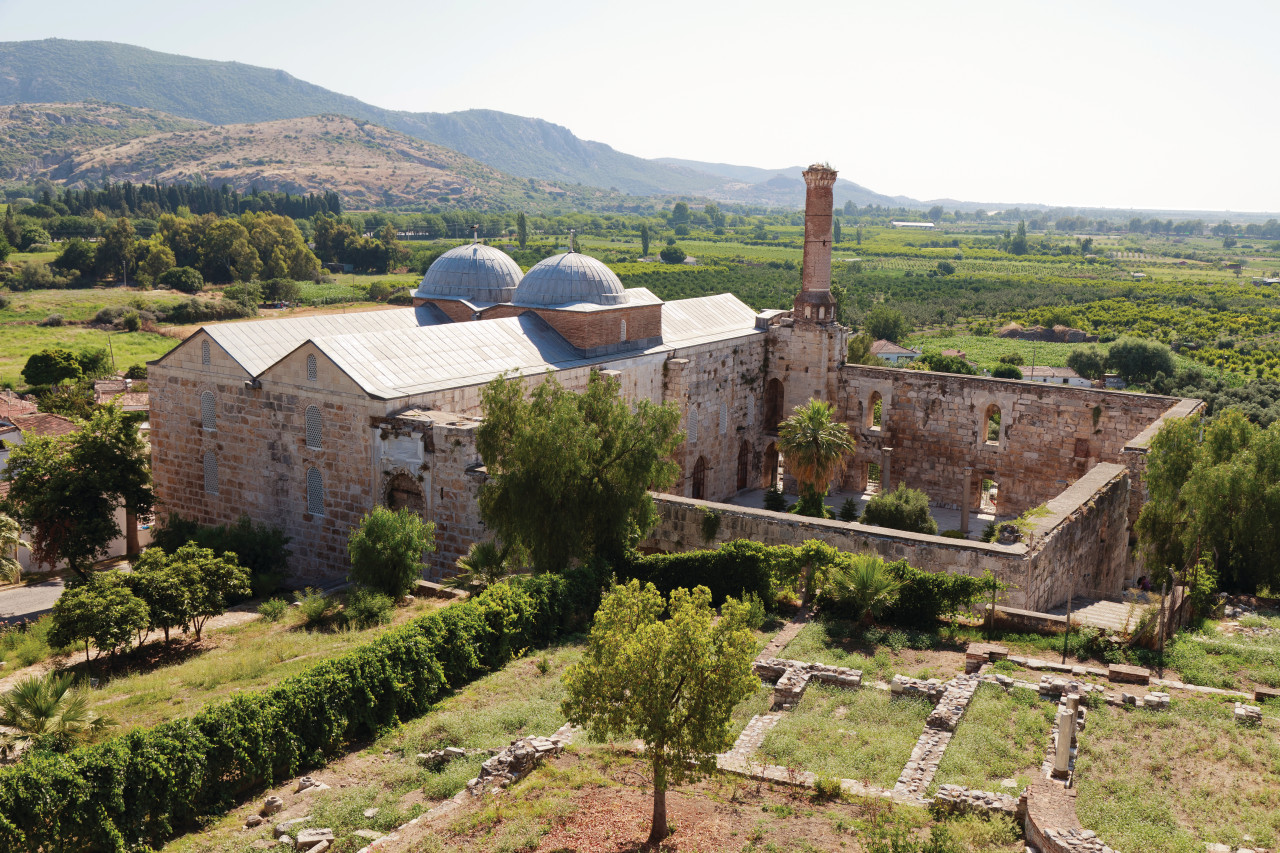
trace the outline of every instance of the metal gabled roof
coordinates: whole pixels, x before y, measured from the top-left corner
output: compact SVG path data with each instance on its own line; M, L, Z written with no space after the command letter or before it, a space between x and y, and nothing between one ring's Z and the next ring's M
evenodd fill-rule
M598 363L600 358L584 358L536 314L528 313L515 317L421 328L390 329L374 334L347 334L315 338L311 341L370 395L387 399L485 383L503 373L526 375Z
M399 329L412 329L449 323L449 319L432 305L410 309L406 308L327 314L300 317L215 324L202 327L205 333L216 342L252 376L257 376L307 340L344 334L373 334Z
M689 346L763 333L756 326L756 312L732 294L720 294L711 296L678 300L667 302L663 306L662 329L663 343L671 347Z

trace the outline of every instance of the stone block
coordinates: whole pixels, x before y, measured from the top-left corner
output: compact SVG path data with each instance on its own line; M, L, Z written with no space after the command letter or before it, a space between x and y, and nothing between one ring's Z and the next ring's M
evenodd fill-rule
M1127 665L1113 664L1108 667L1108 679L1113 682L1122 683L1129 683L1146 685L1150 682L1151 672L1145 668Z
M1280 700L1280 689L1271 687L1266 687L1260 686L1255 689L1254 696L1255 701L1259 703L1270 701L1275 701Z
M1244 704L1237 701L1234 708L1234 716L1235 720L1238 724L1251 726L1260 724L1262 720L1261 709L1257 706Z

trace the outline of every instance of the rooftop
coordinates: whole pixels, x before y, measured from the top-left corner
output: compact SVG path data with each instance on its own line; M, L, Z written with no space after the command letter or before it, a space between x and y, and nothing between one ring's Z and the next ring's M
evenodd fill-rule
M900 355L908 355L917 356L922 353L918 350L912 349L901 346L893 342L883 339L875 340L871 345L870 350L871 355L882 356L889 355L893 356Z
M60 415L45 413L16 415L0 420L0 433L15 430L41 436L58 436L70 434L76 432L78 428L74 422Z

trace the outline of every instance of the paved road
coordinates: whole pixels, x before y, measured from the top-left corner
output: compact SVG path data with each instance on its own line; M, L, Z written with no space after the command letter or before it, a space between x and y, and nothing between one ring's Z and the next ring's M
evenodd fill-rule
M64 589L64 581L59 578L37 584L12 588L0 592L0 623L26 618L31 619L49 612Z

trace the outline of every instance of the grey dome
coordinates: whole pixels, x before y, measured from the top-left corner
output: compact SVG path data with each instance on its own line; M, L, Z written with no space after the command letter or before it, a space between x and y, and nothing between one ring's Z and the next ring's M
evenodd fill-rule
M592 303L600 305L621 305L627 303L627 296L620 280L604 263L583 254L572 252L546 258L531 268L521 281L513 300L516 304L532 306L550 306L574 303Z
M479 243L474 243L457 247L446 252L431 264L414 296L462 299L470 301L495 303L511 301L522 276L521 268L510 256L495 248Z

